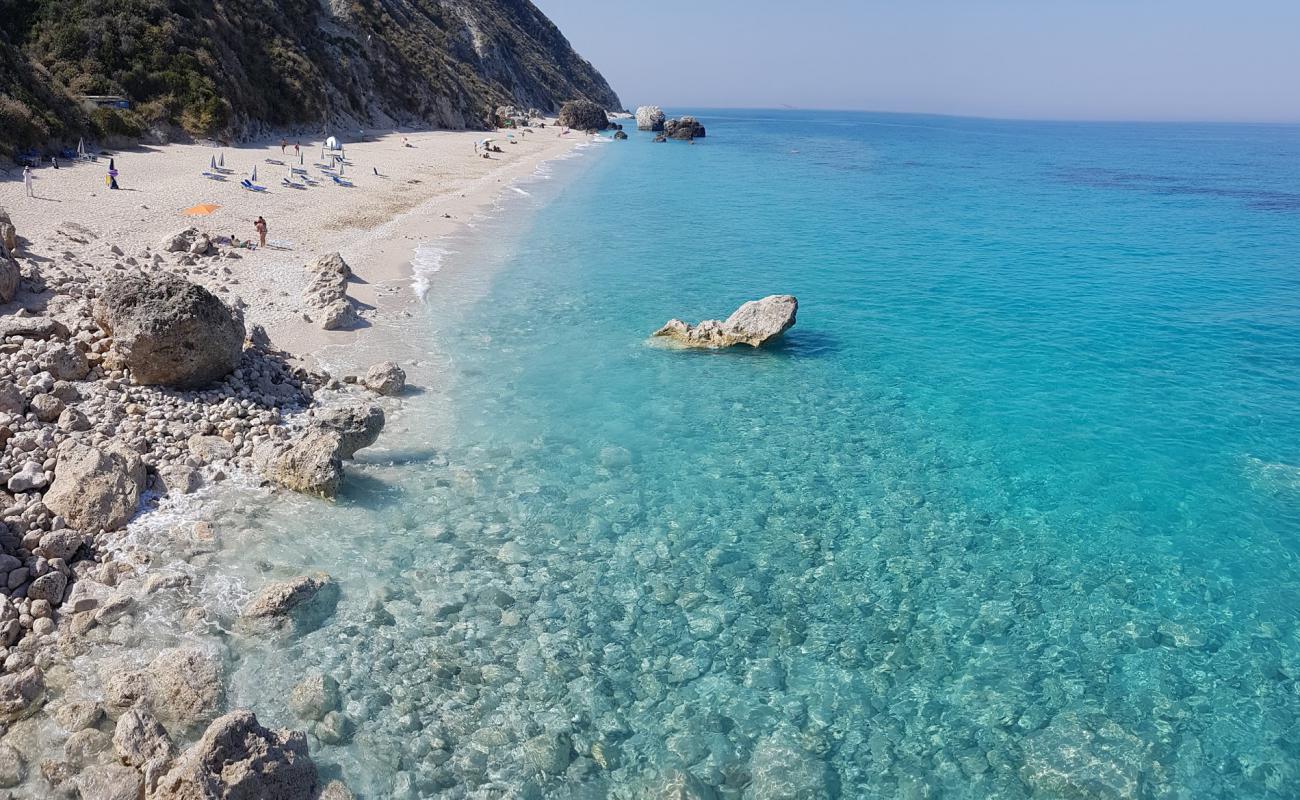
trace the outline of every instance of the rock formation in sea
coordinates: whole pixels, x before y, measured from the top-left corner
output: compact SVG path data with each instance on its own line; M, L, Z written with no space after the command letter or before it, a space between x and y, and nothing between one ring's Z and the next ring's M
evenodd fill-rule
M637 108L635 117L638 130L659 132L663 130L666 118L665 114L660 106L642 106Z
M594 102L586 100L576 100L565 103L561 109L557 120L559 125L582 131L603 131L610 127L608 116L605 108Z
M679 119L667 120L664 124L663 130L666 136L671 139L688 140L706 137L706 128L693 116L684 116Z
M652 335L656 337L663 337L678 345L691 348L718 349L741 344L758 347L774 340L795 324L798 306L797 298L790 295L774 295L744 303L724 321L708 320L692 325L678 319L672 319Z

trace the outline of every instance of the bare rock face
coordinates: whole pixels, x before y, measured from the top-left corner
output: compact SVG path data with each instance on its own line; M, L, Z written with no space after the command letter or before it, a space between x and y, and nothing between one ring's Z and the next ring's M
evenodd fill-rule
M145 482L145 467L138 454L117 442L110 442L98 448L94 448L70 443L60 448L54 482L42 500L47 508L60 515L75 529L88 532L120 529L136 513Z
M17 263L12 256L9 249L0 244L0 303L8 303L14 299L20 278L20 271Z
M252 800L256 798L283 800L314 800L317 795L317 779L315 767L309 755L305 733L285 730L273 731L261 726L251 711L237 710L215 720L195 745L182 756L150 795L151 800Z
M8 213L4 208L0 208L0 246L11 253L15 251L17 247L17 239L16 230Z
M385 361L371 367L367 372L362 383L370 390L382 395L393 396L399 394L405 389L406 374L394 361Z
M636 122L638 130L659 132L664 130L666 117L662 109L658 106L642 106L637 108L636 113Z
M244 321L208 290L175 275L160 273L154 275L120 279L104 288L95 304L94 317L97 324L113 338L114 349L131 371L131 379L138 384L171 386L178 388L197 388L225 378L239 362L245 337Z
M716 349L742 344L757 347L767 343L778 337L795 324L798 306L797 298L790 295L772 295L759 300L746 302L724 321L707 320L693 326L677 319L671 320L652 335L665 337L682 347Z
M324 409L317 414L314 423L322 429L336 433L339 438L338 456L343 459L351 459L359 450L374 444L383 429L385 422L384 408L376 404L353 404Z
M562 107L558 117L558 125L584 131L604 131L610 126L607 113L601 106L588 100L576 100L565 103Z
M316 629L334 610L338 601L339 590L336 582L324 572L270 584L244 607L243 616L247 626L257 629L286 629L292 627L301 633Z
M269 443L261 447L254 458L259 462L262 475L274 484L300 493L329 499L336 496L341 487L344 475L342 464L342 437L332 430L310 429L300 434L282 448Z
M672 139L687 140L706 137L706 129L695 117L686 116L675 120L667 120L664 124L663 130L666 136Z

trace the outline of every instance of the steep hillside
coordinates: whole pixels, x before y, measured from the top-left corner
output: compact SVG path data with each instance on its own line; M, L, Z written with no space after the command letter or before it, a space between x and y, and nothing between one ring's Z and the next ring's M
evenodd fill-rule
M528 0L0 0L0 152L81 134L249 136L272 127L302 126L314 129L419 124L456 128L484 127L493 108L504 104L553 110L566 100L585 97L613 109L620 101L601 75L575 52L558 29ZM131 111L88 110L72 98L81 95L125 95L132 103Z

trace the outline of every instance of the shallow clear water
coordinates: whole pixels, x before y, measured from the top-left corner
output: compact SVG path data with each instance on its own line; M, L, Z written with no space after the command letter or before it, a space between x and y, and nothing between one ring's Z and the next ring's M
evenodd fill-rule
M722 797L1300 797L1300 130L1290 127L1041 124L858 114L706 112L710 137L696 145L652 145L644 133L561 164L478 226L479 244L457 242L404 337L418 393L353 476L338 506L251 498L222 515L222 570L248 583L322 567L343 582L343 601L326 626L290 644L236 640L232 698L280 724L302 726L284 704L289 688L309 669L337 677L354 730L347 742L312 749L365 797L648 797L673 769L688 771ZM780 347L760 352L682 353L646 346L646 334L670 317L723 317L744 300L781 291L800 297L799 323Z

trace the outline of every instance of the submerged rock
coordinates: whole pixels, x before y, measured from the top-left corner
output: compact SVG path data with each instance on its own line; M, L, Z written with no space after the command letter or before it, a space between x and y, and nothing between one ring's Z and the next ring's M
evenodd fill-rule
M339 589L337 583L325 573L317 573L268 585L244 607L243 616L249 624L278 628L293 626L302 632L314 629L333 612L338 600Z
M0 678L0 723L8 724L29 716L39 709L45 698L45 684L43 674L38 667L32 666L21 672L11 673Z
M221 662L217 656L195 647L185 647L162 652L143 670L115 673L106 680L104 690L106 702L118 708L127 708L143 703L162 724L174 733L182 736L211 719L217 713L224 698L224 689Z
M222 379L232 371L240 360L245 336L244 321L208 290L175 275L159 273L153 275L118 279L103 289L95 305L94 318L101 329L112 336L114 349L130 370L133 383L149 385L164 385L180 388L197 388Z
M140 772L132 768L114 764L90 766L76 777L75 781L80 797L98 800L139 800L144 790L144 778Z
M755 800L818 800L831 796L828 771L825 762L800 747L791 731L777 731L759 741L752 755L750 766L752 782L746 796Z
M83 531L115 530L123 527L136 512L145 483L145 467L138 454L119 442L110 442L99 449L70 443L60 449L53 484L43 499L45 506L65 519L70 526Z
M609 120L606 111L598 104L588 100L576 100L565 103L559 112L558 121L559 125L583 131L603 131L609 127Z
M652 335L656 337L665 337L685 347L717 349L742 344L758 347L778 337L795 324L798 306L797 299L790 295L772 295L762 299L745 303L724 321L707 320L693 326L678 319L671 320Z
M666 117L662 109L658 106L642 106L637 108L635 116L638 130L659 132L664 129Z
M184 754L160 781L149 800L251 800L258 798L281 800L315 800L317 793L316 769L309 755L305 733L295 731L271 730L261 726L252 711L238 710L214 720L197 743Z

